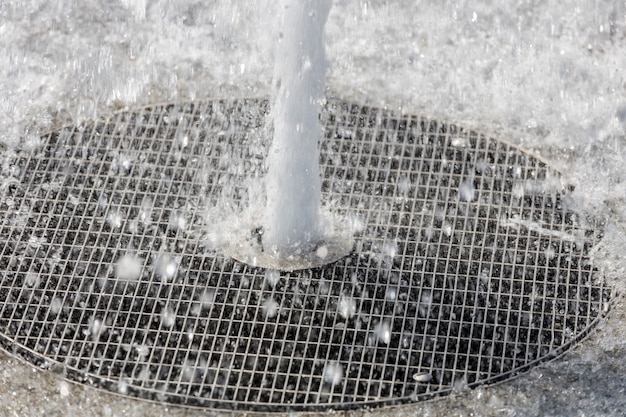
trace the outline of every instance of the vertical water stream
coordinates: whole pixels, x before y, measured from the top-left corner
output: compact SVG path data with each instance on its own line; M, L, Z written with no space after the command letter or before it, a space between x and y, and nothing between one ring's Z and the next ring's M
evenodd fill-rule
M323 133L319 118L320 107L324 98L325 76L327 65L324 43L324 28L331 6L331 0L286 0L276 47L272 102L269 126L273 133L273 140L268 157L268 172L266 180L267 202L265 210L263 243L265 250L275 254L289 255L318 240L322 234L320 222L321 185L318 142Z

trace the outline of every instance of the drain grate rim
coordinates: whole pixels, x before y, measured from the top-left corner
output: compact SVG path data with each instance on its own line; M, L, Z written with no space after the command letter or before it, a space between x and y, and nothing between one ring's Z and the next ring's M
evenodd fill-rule
M560 355L585 337L605 314L614 295L586 254L601 237L601 229L564 206L568 187L561 184L559 173L544 162L503 141L460 126L330 99L322 116L327 131L321 149L326 208L364 226L356 235L355 251L347 258L325 267L283 274L274 288L267 289L265 271L223 258L207 249L207 238L187 233L207 227L205 208L236 200L241 210L258 196L252 190L263 172L262 116L267 110L267 100L214 100L153 106L116 113L109 120L63 128L44 136L39 150L19 153L14 162L16 175L0 196L1 269L0 346L38 366L60 368L66 378L125 395L192 407L262 411L345 409L385 406L420 401L470 387L504 380ZM492 335L493 349L508 349L507 332L526 329L526 350L532 334L559 334L548 350L520 360L515 352L494 361L462 337L463 327L482 332L479 343L503 327L504 343ZM255 355L266 361L287 358L290 370L273 372L267 363L258 374L275 380L263 399L250 369L209 376L212 356L241 365ZM251 340L259 329L273 333L287 335L279 342L301 346L317 360L300 359L283 346L274 354L263 355ZM226 316L214 317L214 306L206 314L218 324L201 326L192 305L207 287L222 292L212 300ZM534 325L519 326L526 298L547 316L557 316L574 329L566 341L565 331L541 319ZM141 262L140 279L131 282L113 277L115 265L131 250ZM424 363L441 349L447 353L427 367L403 364L401 339L421 337L421 347L407 349ZM207 354L204 360L182 341L188 332L161 328L170 319L173 327L194 323L202 332L188 336ZM477 310L496 311L495 323L488 330L468 315L472 299ZM587 314L567 315L572 291L587 293ZM346 293L356 294L359 289L368 296L355 296L359 312L348 318L338 317ZM262 316L267 295L280 300L275 325ZM225 192L212 177L243 178L245 185ZM487 364L474 371L467 361L461 370L449 364L472 354ZM148 356L167 365L157 365L141 356L139 340L158 339ZM332 384L324 372L341 363L345 384ZM152 366L168 378L147 377L154 385L138 378L142 368ZM461 319L444 321L419 307L427 303L440 314L461 314ZM337 337L363 359L354 361L343 350L333 351ZM125 294L141 301L138 312L122 310ZM537 278L544 271L566 270L566 284L558 284L558 277ZM236 316L236 303L227 302L229 296L244 298L244 318ZM556 252L540 266L541 248L532 247L534 241ZM542 287L546 301L536 302L526 285ZM162 199L142 215L142 203L153 194ZM102 202L97 191L104 188L122 193ZM73 245L89 258L66 261ZM502 293L515 308L514 320L504 312ZM484 294L480 295L481 266L489 266ZM226 343L226 339L247 343L245 355ZM145 335L136 324L127 334L131 316L148 329ZM519 252L536 263L531 266L514 259ZM31 274L33 267L48 280L39 283ZM300 341L298 326L314 329ZM506 278L506 268L529 279ZM379 369L375 360L380 357L394 362ZM173 273L156 271L166 263L173 263ZM54 242L54 231L64 231L62 242ZM297 388L278 387L278 380L295 384ZM217 167L217 173L202 171L202 165ZM320 320L311 324L299 310ZM517 293L497 290L521 285ZM212 383L223 391L202 391ZM353 364L367 374L354 376ZM365 393L357 391L359 382L368 385ZM210 339L211 328L224 337ZM518 320L518 327L497 321ZM508 370L496 361L515 363ZM112 340L114 330L120 333L121 342ZM503 243L512 254L498 252ZM106 338L105 347L98 348L99 338ZM33 278L37 289L25 288ZM481 234L471 225L484 224ZM208 131L218 138L209 143ZM407 300L397 299L405 289ZM560 292L567 302L559 305ZM479 256L478 267L470 257ZM78 326L68 327L72 317ZM40 234L39 225L50 233Z

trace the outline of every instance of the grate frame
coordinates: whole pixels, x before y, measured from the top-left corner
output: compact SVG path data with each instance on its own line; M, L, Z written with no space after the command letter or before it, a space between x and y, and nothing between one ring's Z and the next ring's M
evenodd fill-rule
M128 396L192 407L273 412L379 407L420 401L489 383L508 380L538 364L556 358L585 337L606 314L614 294L588 255L602 237L601 222L576 210L567 197L572 190L547 163L506 142L462 126L338 100L329 100L321 116L326 134L320 144L324 207L354 230L354 250L348 257L318 268L274 274L224 256L229 228L263 200L259 192L268 144L263 132L268 103L265 99L232 99L158 105L117 113L105 120L62 128L43 136L38 147L17 151L0 197L0 347L39 367L58 370L65 378Z

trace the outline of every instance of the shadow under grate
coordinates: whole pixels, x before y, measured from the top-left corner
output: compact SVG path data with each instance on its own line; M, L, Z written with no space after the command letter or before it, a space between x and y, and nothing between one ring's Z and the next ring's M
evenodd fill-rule
M355 249L348 257L316 269L283 273L256 268L230 259L211 245L224 212L240 214L261 203L259 191L268 144L263 134L267 101L249 100L212 100L156 106L116 114L104 121L60 129L42 137L41 144L18 152L0 197L0 346L38 366L59 370L65 377L125 395L189 406L238 410L275 411L361 408L413 402L512 377L532 366L559 355L587 334L606 312L612 292L587 255L600 238L598 226L568 205L568 190L554 169L511 145L458 126L339 101L329 101L321 116L327 132L320 145L325 208L341 217L355 230Z

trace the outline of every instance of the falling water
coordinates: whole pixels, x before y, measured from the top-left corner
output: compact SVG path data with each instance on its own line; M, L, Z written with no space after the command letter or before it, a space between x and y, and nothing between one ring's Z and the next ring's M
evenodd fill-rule
M324 27L331 7L331 0L286 0L281 28L276 48L272 108L270 116L270 127L273 131L273 141L268 158L268 172L266 181L267 197L263 242L266 249L279 254L293 254L304 245L316 242L321 235L320 206L321 201L318 141L323 132L319 117L320 106L324 96L325 74L327 66L323 36Z

